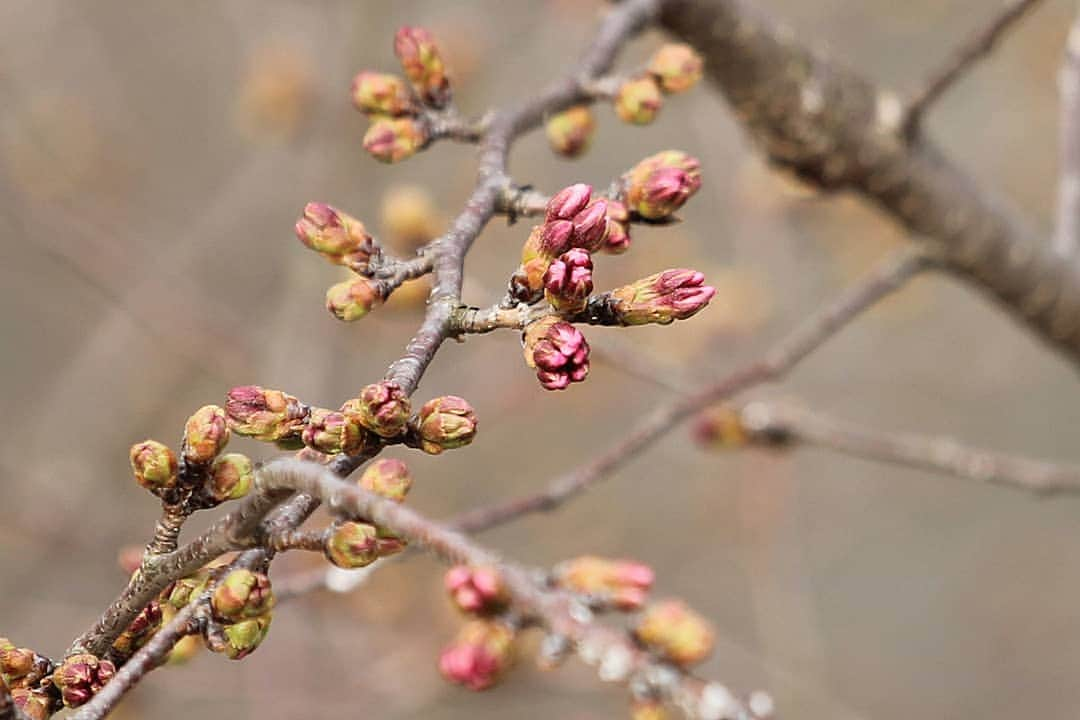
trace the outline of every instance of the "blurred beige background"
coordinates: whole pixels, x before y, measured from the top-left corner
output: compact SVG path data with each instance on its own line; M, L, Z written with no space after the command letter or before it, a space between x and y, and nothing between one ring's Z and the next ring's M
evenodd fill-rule
M381 200L392 187L419 182L449 218L470 191L473 151L445 143L396 167L379 166L359 146L366 123L347 102L350 77L361 67L395 70L391 34L403 22L432 27L457 71L458 102L470 113L512 101L561 72L586 40L602 3L576 0L454 2L7 0L0 4L0 271L0 634L57 655L124 583L114 557L121 546L146 541L156 505L129 479L127 448L147 435L174 442L188 413L242 383L281 387L315 404L334 405L380 374L409 338L421 309L407 302L345 327L322 309L323 293L339 272L300 247L290 228L305 201L340 204L378 230ZM490 533L483 541L522 561L544 565L583 552L633 556L657 566L659 593L682 595L716 621L722 641L703 673L740 690L769 689L786 719L1073 718L1080 703L1080 536L1077 500L1040 501L1018 493L807 450L788 455L704 453L681 430L569 508ZM678 146L701 157L707 182L676 229L636 229L632 252L597 266L603 287L670 266L699 266L721 291L709 310L690 322L618 335L673 365L716 374L749 358L904 239L896 229L849 197L808 198L753 156L719 98L705 88L672 100L652 128L627 128L602 107L594 150L579 164L557 160L534 133L511 158L515 178L551 190L581 179L601 184L648 152ZM458 622L441 595L438 565L420 558L393 566L354 596L320 596L280 609L266 646L242 664L203 654L186 667L154 673L117 715L126 718L439 717L599 718L625 715L625 694L600 685L580 663L543 675L528 660L495 692L475 696L440 682L434 658ZM967 288L933 277L921 280L831 342L780 387L768 391L882 429L943 433L1006 451L1079 462L1080 388L1075 373ZM483 428L474 447L436 459L407 454L419 481L409 502L437 517L533 487L588 458L665 394L598 362L588 382L561 394L543 393L521 361L517 338L507 332L445 346L419 390L420 399L453 392L472 400ZM1056 171L1056 69L1073 4L1060 0L1046 3L931 113L929 130L966 167L1048 226ZM865 0L760 0L789 19L797 33L900 90L913 84L998 3ZM509 274L528 227L495 221L469 256L467 300L483 305ZM643 57L661 38L651 34L631 47L626 62ZM312 559L287 558L278 575ZM233 448L264 451L238 439Z

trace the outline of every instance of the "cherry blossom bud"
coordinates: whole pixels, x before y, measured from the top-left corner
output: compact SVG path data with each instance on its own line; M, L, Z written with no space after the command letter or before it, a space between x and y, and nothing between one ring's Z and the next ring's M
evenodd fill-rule
M574 233L573 242L574 246L594 252L603 246L608 232L607 207L607 199L598 199L593 201L573 218Z
M589 556L583 556L560 564L555 570L555 576L559 585L569 590L589 596L591 600L626 611L639 609L644 603L654 581L654 574L651 568L640 563Z
M89 701L115 674L115 666L107 660L102 660L91 654L82 653L67 657L52 675L52 682L60 691L63 702L66 707L78 707Z
M600 250L610 254L620 254L628 250L631 242L629 231L629 211L625 204L616 200L607 200L608 233Z
M396 502L402 502L412 487L413 481L411 474L406 464L401 460L390 458L384 458L373 461L364 471L360 478L359 483L362 488Z
M701 186L700 164L696 159L680 151L663 151L641 161L624 176L627 192L627 203L630 209L647 219L657 220L666 218L680 208Z
M205 590L209 580L209 570L205 568L188 577L176 581L162 593L162 599L166 606L175 610L180 610L197 598Z
M11 695L14 706L31 720L45 720L52 716L52 700L47 692L43 689L11 688Z
M146 643L161 627L163 620L162 606L159 601L154 600L144 607L128 627L117 637L112 646L112 659L122 661L127 659Z
M537 377L544 388L550 390L563 390L573 382L582 382L588 374L589 345L580 331L569 323L550 317L535 322L526 329L524 347L526 362L537 371Z
M258 385L233 387L227 395L226 412L231 430L237 434L265 441L277 441L300 437L310 409L296 398L281 391L265 389Z
M477 417L471 405L465 399L455 396L443 396L428 401L420 410L415 420L415 430L419 436L421 449L430 454L439 454L445 450L463 447L471 443L477 434Z
M563 254L549 266L544 278L545 293L548 301L558 312L569 313L579 312L584 308L593 289L592 269L593 265L589 252L582 249L574 248Z
M739 410L728 405L720 405L706 410L699 414L694 424L693 431L695 440L702 445L714 448L736 448L743 447L748 444L750 437L744 424Z
M618 89L614 102L615 111L621 120L628 123L641 125L653 122L662 107L662 98L660 88L652 77L648 75L625 81Z
M362 318L384 300L374 284L366 278L357 278L337 283L329 288L326 295L326 306L328 311L341 321L352 322Z
M641 616L634 631L638 640L675 664L682 666L689 666L702 661L711 654L715 642L714 631L709 623L680 600L666 600L649 606Z
M388 116L416 115L419 109L412 94L404 80L397 75L367 71L362 71L354 77L351 87L352 100L357 109L368 114Z
M301 219L295 224L295 233L303 244L321 255L332 263L347 266L359 272L366 270L370 259L379 252L374 241L367 232L363 223L355 218L324 203L312 202L305 206Z
M401 63L406 75L417 92L425 102L435 107L443 107L450 101L451 93L447 73L435 40L431 33L424 28L404 26L397 31L394 42L394 50Z
M357 522L342 522L333 526L324 546L324 552L328 560L337 567L349 569L364 567L371 564L379 557L376 528L369 524Z
M638 325L651 323L668 324L677 319L689 318L707 305L715 295L715 288L705 285L703 273L688 269L670 269L611 291L614 312L624 325Z
M172 450L162 443L152 440L147 440L133 445L130 451L130 461L135 478L139 485L156 494L174 488L177 482L178 461Z
M206 495L215 502L219 503L237 499L246 496L250 490L254 481L254 469L251 460L245 455L238 453L229 453L219 457L213 464L205 489Z
M230 571L215 589L211 597L211 609L216 620L224 622L233 622L265 615L274 608L275 600L269 578L264 574L241 568Z
M359 413L358 418L362 426L382 437L395 437L404 432L411 408L408 396L394 381L382 381L365 386L359 393Z
M703 68L703 59L690 45L678 43L668 43L659 48L651 57L647 69L660 85L663 91L669 93L679 93L691 88L701 79Z
M378 550L378 557L387 557L401 552L406 549L408 545L408 541L382 528L377 528L378 532L378 536L376 541Z
M423 147L429 139L426 124L410 117L385 118L372 123L363 139L363 146L374 158L385 163L395 163L410 157Z
M567 187L555 194L547 203L545 222L550 222L556 220L571 220L591 202L592 187L586 184L579 183Z
M221 644L216 643L207 645L212 651L224 653L230 659L239 660L249 655L257 649L268 633L272 618L270 614L260 616L237 622L224 626L221 635Z
M506 607L509 601L509 593L497 569L489 566L475 567L459 565L450 569L445 575L444 584L454 603L463 612L475 615L485 615L497 613Z
M583 154L588 148L595 130L595 121L591 110L586 106L575 106L552 116L546 124L545 130L551 148L560 155L571 158Z
M515 631L504 623L486 620L473 620L465 625L451 644L444 648L439 659L439 671L449 681L476 691L484 690L493 686L511 664Z
M222 451L229 440L230 435L225 410L215 405L208 405L201 408L189 418L186 424L182 450L184 458L188 463L199 464L209 463Z
M0 683L4 684L11 689L33 685L43 678L48 668L48 660L27 648L17 648L8 638L0 637Z
M301 437L304 445L319 452L327 454L336 454L340 453L355 454L369 444L368 432L360 426L355 414L321 408L312 408Z

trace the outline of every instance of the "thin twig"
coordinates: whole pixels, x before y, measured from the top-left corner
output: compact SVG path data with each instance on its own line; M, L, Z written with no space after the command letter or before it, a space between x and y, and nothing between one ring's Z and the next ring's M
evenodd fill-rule
M918 250L904 249L891 256L865 278L810 318L759 360L732 373L712 385L657 408L627 434L590 462L555 479L539 492L468 511L452 521L451 526L466 532L477 532L530 513L553 510L606 476L649 447L679 422L707 405L730 397L746 389L782 377L796 364L865 310L904 285L907 280L928 266L929 256Z
M1071 259L1080 248L1080 13L1069 31L1059 78L1060 109L1059 152L1061 166L1059 176L1056 221L1052 247L1062 258Z
M991 52L997 43L1024 15L1035 7L1040 0L1006 0L994 16L978 29L939 67L929 74L923 85L909 97L906 107L906 127L913 129L917 126L926 110L955 82L978 61Z

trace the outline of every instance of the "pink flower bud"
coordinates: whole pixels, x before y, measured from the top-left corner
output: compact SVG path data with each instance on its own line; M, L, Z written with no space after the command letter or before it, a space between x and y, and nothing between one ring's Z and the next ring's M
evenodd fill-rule
M367 431L362 428L354 415L322 408L312 408L301 437L303 444L319 452L327 454L336 454L340 453L355 454L370 443Z
M586 184L578 183L567 187L555 194L547 204L545 222L556 220L570 220L587 206L591 199L592 187Z
M444 584L455 605L465 613L477 615L493 614L502 610L509 601L509 594L496 568L486 566L473 568L468 566L460 565L452 568L445 575Z
M449 681L476 691L484 690L492 687L511 664L515 632L508 625L496 621L474 620L465 625L452 643L442 651L439 661L440 672Z
M52 675L52 682L60 692L65 707L77 707L86 703L115 675L116 669L112 662L102 660L91 654L84 653L68 656Z
M703 68L703 59L691 46L684 44L670 43L664 45L653 54L648 65L648 71L656 80L665 92L676 93L685 91L693 87L701 79Z
M394 437L404 432L411 409L410 401L406 393L393 381L382 381L365 386L359 393L359 421L367 429L383 437Z
M451 93L447 73L435 40L431 33L424 28L404 26L397 31L394 42L394 50L401 63L406 75L417 92L425 102L435 107L443 107L450 101Z
M560 564L555 570L556 579L560 586L575 592L587 595L592 601L611 606L624 611L632 611L642 607L654 581L654 574L651 568L640 563L622 560L613 560L592 556L583 556Z
M362 71L353 78L351 89L354 105L364 113L388 116L398 116L415 114L419 109L405 82L396 75L366 71Z
M534 323L527 328L525 334L525 354L527 363L536 369L538 379L544 388L550 390L559 390L564 389L574 382L581 382L586 378L589 368L589 345L580 331L572 325L556 318L545 318Z
M680 208L701 186L700 165L696 159L679 151L664 151L642 160L624 176L628 206L644 218L655 220L666 218Z
M685 319L695 314L707 305L716 293L715 288L705 285L703 273L687 269L672 269L647 277L632 284L615 289L610 294L614 302L614 311L624 325L637 325L651 323L668 324L677 319Z
M310 409L294 397L283 392L252 385L232 388L227 395L226 412L231 430L237 434L265 441L277 441L300 437Z
M189 418L186 424L182 448L183 456L188 463L203 464L211 462L221 451L229 441L230 432L227 426L226 414L219 406L208 405L201 408Z
M254 468L252 462L247 456L237 453L229 453L219 457L214 463L204 489L205 494L210 501L219 503L240 498L248 493L254 481Z
M442 396L429 401L421 408L415 419L414 430L419 437L421 449L430 454L439 454L447 449L456 449L470 444L477 434L477 417L471 405L465 399L455 396Z
M360 486L367 490L399 503L403 502L413 483L411 474L406 464L401 460L390 458L384 458L373 461L364 471L359 481Z
M710 623L679 600L664 600L648 607L642 615L634 631L638 640L674 664L685 667L702 661L711 654L715 640L715 635Z
M541 228L539 249L541 254L552 258L561 254L571 247L574 236L575 225L570 221L564 220L553 220L544 224Z
M376 121L370 126L363 139L363 146L372 156L384 163L395 163L412 156L428 142L427 126L412 117L402 117L400 118L387 118Z
M597 199L592 202L575 216L573 220L574 234L573 242L575 247L579 247L594 252L603 246L608 232L607 207L607 199Z
M31 720L46 720L53 715L52 710L53 700L45 690L16 687L11 689L12 700L15 707Z
M607 200L607 206L608 232L601 250L610 254L620 254L628 250L631 242L629 231L629 213L625 204L616 200Z
M172 450L165 445L155 440L147 440L131 446L129 458L135 478L139 485L156 494L162 493L176 486L178 479L178 461Z
M616 114L625 122L633 124L649 124L655 119L661 108L663 102L659 87L654 79L647 75L638 78L626 81L619 87L614 102Z
M312 202L305 206L303 216L296 224L295 229L296 235L304 245L317 252L332 263L344 265L358 271L366 269L371 258L378 250L371 236L367 234L364 225L358 220L324 203Z
M349 521L337 523L332 527L324 545L324 552L328 560L337 567L352 569L368 566L380 556L376 527L369 524Z
M326 307L328 311L341 321L350 322L360 319L368 314L383 300L376 286L366 278L358 278L337 283L329 288L326 295Z
M587 150L595 130L595 122L591 110L586 106L575 106L554 115L547 121L545 129L549 143L553 150L560 155L570 158L579 156Z
M562 255L549 266L545 275L544 282L547 300L556 310L566 313L580 312L584 308L589 296L593 290L592 270L593 264L588 251L574 247Z

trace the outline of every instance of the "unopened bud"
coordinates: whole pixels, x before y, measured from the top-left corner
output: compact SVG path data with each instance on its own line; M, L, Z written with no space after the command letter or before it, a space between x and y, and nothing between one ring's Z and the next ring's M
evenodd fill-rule
M300 437L310 409L296 398L281 391L266 389L259 386L252 385L232 388L227 395L226 412L231 430L238 434L265 441L277 441Z
M367 233L363 223L355 218L324 203L312 202L305 206L302 218L295 224L295 233L302 243L333 263L347 266L359 272L366 270L371 259L378 251L373 238Z
M359 392L359 422L367 429L383 437L395 437L404 432L411 408L408 396L401 387L392 381L381 381L366 386Z
M642 615L634 631L638 641L656 651L666 659L680 666L689 666L702 661L712 652L715 638L711 624L679 600L666 600L649 606Z
M162 605L157 599L145 606L128 627L117 637L112 646L112 655L117 659L125 660L146 643L161 627L163 620Z
M670 269L645 278L630 285L618 288L610 292L614 310L620 321L626 325L638 325L651 323L668 324L677 319L689 318L705 307L715 295L716 289L704 284L703 273L688 269Z
M563 254L549 265L544 278L545 294L548 301L557 311L565 313L578 312L585 308L588 298L594 289L592 276L593 264L588 251L582 249L574 248Z
M15 707L31 720L46 720L51 716L52 700L47 692L43 689L13 688L10 693Z
M265 638L268 633L272 619L271 613L226 625L222 630L223 645L210 645L211 650L224 653L228 658L235 660L242 659L256 650Z
M443 580L445 587L455 605L464 612L475 615L495 614L505 608L509 601L509 593L497 569L490 566L473 567L458 565L448 570Z
M563 390L573 382L581 382L586 378L589 368L588 360L590 348L582 333L571 324L551 317L534 322L525 331L524 349L526 362L537 371L537 377L544 388L550 390Z
M620 254L628 250L631 242L629 231L629 211L625 204L616 200L607 200L608 232L603 244L601 250L610 254Z
M325 454L336 454L345 452L347 448L357 448L362 442L362 435L366 433L353 418L342 412L321 408L312 408L302 435L302 442L308 447Z
M401 63L406 75L417 92L425 102L435 107L444 107L450 100L451 94L448 76L436 42L431 33L424 28L404 26L397 31L394 42L394 50Z
M47 660L28 648L19 648L6 638L0 637L0 683L4 684L11 689L30 686L38 682L44 675L47 669Z
M363 139L363 147L376 159L385 163L395 163L411 157L426 144L428 137L426 125L418 120L410 117L380 119L370 126Z
M463 447L471 443L477 434L477 417L471 405L465 399L455 396L443 396L428 401L420 410L415 420L415 429L420 438L421 449L430 454L439 454L445 450Z
M65 707L78 707L89 701L115 674L115 666L107 660L102 660L91 654L83 653L65 658L63 662L53 673L52 682L60 692Z
M215 618L224 622L233 622L265 615L274 607L275 601L269 578L264 574L251 571L240 567L228 573L215 589L211 597L211 608Z
M408 544L407 540L389 531L382 527L377 527L377 537L376 541L379 557L387 557L401 552L407 548Z
M615 111L621 120L628 123L641 125L653 122L662 107L662 96L656 81L650 76L646 75L641 77L625 81L618 89L614 102Z
M624 176L628 207L646 219L656 220L666 218L679 209L701 186L700 164L697 159L679 151L664 151L642 160Z
M485 690L493 686L511 664L513 652L514 631L502 622L483 620L474 620L465 625L451 644L444 648L439 659L439 670L446 679L475 691Z
M413 481L411 474L407 466L403 461L392 458L384 458L373 461L364 471L360 478L359 483L362 488L396 502L402 502L412 487Z
M254 469L251 460L245 455L238 453L229 453L219 457L213 464L210 475L205 488L208 497L218 503L238 499L247 495L251 488L254 481Z
M650 59L647 70L657 81L664 92L677 93L685 91L693 87L701 79L703 68L703 59L690 45L678 43L668 43L659 48Z
M595 121L591 110L585 106L575 106L554 115L547 121L545 129L549 144L556 153L566 157L576 157L584 153L588 148L595 130Z
M345 322L351 322L361 319L384 300L375 286L368 280L362 277L337 283L329 288L326 295L326 309L338 319Z
M354 77L351 87L351 94L354 105L363 113L388 116L414 115L419 109L405 81L397 75L367 71L362 71Z
M182 446L184 459L189 463L204 464L213 461L229 441L230 433L227 423L225 411L216 405L208 405L201 408L189 418L185 426L185 432Z
M715 448L735 448L744 447L751 439L742 420L741 413L738 409L727 405L720 405L706 410L699 414L694 424L693 429L694 438L702 445Z
M175 610L181 609L197 598L205 589L209 580L209 571L205 568L190 576L177 580L162 594L163 601L169 607Z
M342 522L333 526L324 546L325 555L330 562L340 568L351 569L364 567L374 562L379 556L376 528L372 525L358 522Z
M607 199L598 199L593 201L573 218L574 233L573 242L574 247L582 248L594 252L602 247L608 234L607 206Z
M175 487L177 480L178 463L175 455L172 450L162 443L152 440L147 440L133 445L130 451L130 461L135 478L139 485L154 493L159 493Z
M583 183L579 183L567 187L555 194L549 201L546 207L546 213L545 222L550 222L554 220L571 220L591 202L592 187Z
M587 595L591 601L612 606L623 611L636 610L643 605L654 581L654 574L651 568L641 563L590 556L583 556L560 564L555 570L555 576L559 585L571 591Z

